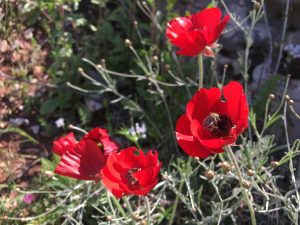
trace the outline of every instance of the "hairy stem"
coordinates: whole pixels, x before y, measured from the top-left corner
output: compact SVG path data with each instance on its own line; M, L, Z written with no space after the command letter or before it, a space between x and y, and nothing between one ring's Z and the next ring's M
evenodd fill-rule
M230 158L233 164L236 169L238 178L239 179L239 183L241 188L247 205L249 210L251 219L251 223L252 225L256 225L256 220L254 210L251 202L249 198L248 194L246 190L243 186L243 179L241 171L235 156L230 146L226 146L224 147L227 153L229 154L229 158Z
M145 224L150 225L150 205L149 200L147 196L145 196L146 207L147 211L147 223Z
M130 203L127 198L126 195L124 198L123 196L123 201L124 201L129 212L131 217L131 221L133 225L135 225L136 224L132 208L131 207Z

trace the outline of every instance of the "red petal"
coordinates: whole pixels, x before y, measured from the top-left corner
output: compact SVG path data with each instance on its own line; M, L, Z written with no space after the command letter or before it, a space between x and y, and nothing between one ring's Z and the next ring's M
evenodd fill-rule
M139 150L135 147L130 147L120 151L118 156L120 166L124 168L124 169L137 168L145 168L146 166L146 158L143 152L144 151Z
M125 168L124 168L120 165L119 156L118 158L118 153L113 153L109 155L107 159L105 168L109 171L112 176L119 180L122 180L122 174L124 174L129 170Z
M105 167L101 170L102 178L102 182L103 184L106 188L108 190L118 198L122 197L124 193L124 190L120 187L120 183L121 181L116 178L116 177L112 175L108 168L109 167Z
M226 104L228 105L227 109L227 113L230 117L235 125L236 125L236 131L238 136L243 130L245 130L248 126L248 106L245 94L244 93L243 88L241 84L237 82L230 82L228 85L224 86L223 90L224 96L226 100Z
M156 178L157 180L157 176L160 170L161 166L154 166L156 167L152 167L144 169L133 174L135 175L133 175L139 182L139 183L142 187L150 185Z
M178 143L183 150L189 155L193 157L196 157L205 158L211 154L211 152L206 149L192 134L190 130L190 122L187 116L183 115L177 120L176 129L176 136Z
M85 139L89 139L93 140L97 142L99 142L103 139L101 138L107 138L109 137L108 133L106 129L103 129L98 127L96 128L95 128L88 132L88 134L87 134L82 138Z
M204 50L203 51L203 55L207 57L212 57L212 59L215 55L214 50L213 52L212 47L206 46Z
M146 168L148 167L152 167L160 165L159 164L158 156L158 152L155 150L149 150L146 155Z
M195 27L196 27L200 30L207 29L207 34L206 39L207 45L210 45L214 43L219 37L221 33L227 24L230 18L228 15L226 16L221 20L222 13L220 9L218 8L210 8L201 11L191 16L193 22Z
M81 140L75 147L75 148L68 151L63 155L60 161L55 170L55 173L65 176L83 180L93 180L100 178L96 177L99 173L101 169L105 164L105 160L103 155L101 151L95 142L90 140Z
M186 33L185 33L175 40L171 41L174 45L180 47L180 49L181 50L177 51L177 54L185 56L192 56L199 55L201 51L205 48L206 44L207 44L203 36L203 33L199 31L194 31Z
M205 27L210 31L214 29L219 23L221 18L222 13L220 9L218 8L207 8L209 9L205 9L191 16L193 23L195 27L201 30L202 29Z
M229 144L235 143L236 137L230 137L232 138L227 137L225 138L219 138L211 139L201 140L201 143L211 151L214 153L219 153L224 151L223 148L225 146Z
M214 43L219 37L226 26L230 18L227 14L220 23L210 32L209 37L207 40L208 44L209 45Z
M104 155L107 156L110 154L114 152L118 152L116 151L120 148L119 147L113 140L112 142L110 138L103 138L101 142L103 146Z
M134 190L132 193L136 195L145 196L151 191L153 190L153 189L156 185L158 181L158 179L155 179L152 184L149 185L141 188L142 189Z
M74 148L77 142L74 136L73 132L72 132L67 135L58 139L53 142L53 146L52 151L57 154L57 155L62 156L66 151L71 149Z
M208 89L202 88L196 93L187 105L186 109L186 113L189 119L190 120L197 119L200 123L212 112L211 110L214 105L216 101L220 101L221 95L219 88L212 88Z
M182 33L188 32L193 30L194 26L192 22L189 17L178 17L168 22L167 27L166 33L167 37L171 39L175 39L179 37Z
M106 129L98 128L94 128L94 129L84 136L83 139L88 139L93 140L98 143L100 143L102 144L102 148L105 156L108 156L110 153L115 152L119 149L119 147L115 142L111 140Z
M186 56L192 56L197 55L205 48L206 42L201 31L197 30L194 30L193 24L189 17L181 17L174 19L169 22L167 27L166 34L172 44L180 48L180 50L176 52L178 54Z

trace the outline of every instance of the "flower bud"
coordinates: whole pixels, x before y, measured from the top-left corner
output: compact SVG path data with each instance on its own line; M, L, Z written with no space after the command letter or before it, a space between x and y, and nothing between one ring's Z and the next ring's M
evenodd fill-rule
M146 220L142 220L140 223L140 225L147 225L148 224Z
M204 175L208 180L212 180L213 179L215 174L212 170L208 169L209 170L205 170Z
M285 95L285 100L288 101L290 100L290 96L289 95Z
M51 178L55 177L54 176L54 173L51 171L46 170L44 173L46 177Z
M221 166L224 173L227 174L232 168L232 166L227 162L223 162Z
M109 214L106 218L107 221L112 221L113 217L110 215Z
M275 95L273 94L269 94L269 99L271 100L275 99Z
M125 44L127 47L131 47L132 46L132 42L128 39L125 39Z
M292 106L293 104L294 106L294 100L290 99L288 101L288 105Z
M247 172L248 176L252 176L256 173L252 170L250 169L249 168Z
M101 59L101 63L104 64L106 63L106 60L105 59Z
M78 70L79 73L83 73L84 72L83 68L79 67Z
M160 59L156 56L153 56L152 58L153 62L158 62L159 60Z
M271 161L271 163L270 164L273 169L276 169L279 165L278 161Z
M253 5L255 10L258 10L261 6L261 5L258 1L254 1L253 4L255 5Z
M103 66L99 64L96 65L97 69L102 70L103 68Z
M249 181L243 180L242 182L242 186L247 189L249 189L251 187L251 183Z
M172 67L168 64L164 64L166 65L164 66L165 70L170 70L171 68Z
M136 28L138 25L138 21L135 20L133 23L133 24Z

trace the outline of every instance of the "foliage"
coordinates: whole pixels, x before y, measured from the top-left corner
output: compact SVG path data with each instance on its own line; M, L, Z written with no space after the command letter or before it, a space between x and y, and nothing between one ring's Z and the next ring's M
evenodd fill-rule
M249 114L249 127L233 149L239 168L234 165L232 156L226 153L215 155L202 160L195 158L186 159L177 145L174 133L174 125L178 116L184 112L184 105L197 89L196 74L197 67L193 59L178 58L166 41L164 34L164 27L167 20L175 14L176 1L168 1L162 10L165 14L160 17L157 9L158 1L120 1L94 0L90 2L77 0L69 1L33 1L27 0L20 4L20 14L9 14L15 24L22 22L29 26L40 26L47 35L51 51L48 72L55 87L51 91L46 101L39 101L41 120L46 123L53 113L65 116L68 123L80 123L84 128L96 124L103 124L116 134L120 135L121 145L128 142L146 149L158 149L164 166L160 181L151 193L146 197L131 196L117 200L99 183L79 181L52 174L59 159L54 156L48 159L42 159L42 175L34 179L31 193L37 194L38 198L31 206L27 215L21 214L21 209L26 207L20 197L29 192L15 188L20 195L17 199L18 210L7 211L5 202L1 203L0 209L6 224L63 224L151 224L174 224L249 224L250 219L247 198L251 201L258 222L272 224L298 224L299 204L300 200L295 172L295 159L300 153L300 140L290 144L287 129L287 109L292 107L286 96L289 78L285 79L273 74L263 88L257 92ZM253 8L249 13L250 27L243 27L235 14L228 12L237 27L243 31L246 45L244 50L239 53L241 72L247 94L249 77L249 52L255 40L251 38L256 24L264 17L263 0L258 9ZM223 76L207 69L212 63L216 63L216 59L205 59L205 87L220 86L224 85L226 66ZM270 105L273 100L269 94L273 92L281 79L287 82L279 103L274 109ZM101 102L104 108L97 114L87 110L83 100L89 96ZM147 126L147 137L143 138L129 129L142 120ZM275 126L283 126L285 139L276 137L271 128ZM11 128L6 131L17 132L35 143L37 141L19 128ZM9 33L9 26L1 25L1 32ZM242 171L242 181L239 176L238 170ZM227 6L223 1L218 1L220 5Z

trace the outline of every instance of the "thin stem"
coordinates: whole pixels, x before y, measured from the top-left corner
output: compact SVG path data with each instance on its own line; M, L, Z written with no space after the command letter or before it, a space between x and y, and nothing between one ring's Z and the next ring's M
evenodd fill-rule
M177 194L175 200L174 206L172 212L171 217L169 221L169 225L172 225L175 217L179 200L184 184L185 182L187 186L187 187L191 202L192 208L192 212L196 210L192 192L189 183L189 178L192 172L191 169L192 157L189 157L183 172L179 175L181 175L181 178ZM197 207L198 212L202 215L202 213L200 209L198 208Z
M172 212L171 217L169 221L169 225L173 225L173 223L176 213L179 200L179 193L181 193L185 182L184 183L184 179L181 179L178 190L178 194L176 196Z
M127 216L124 210L119 202L114 195L111 195L113 201L116 206L124 218L127 218Z
M123 201L124 201L126 205L131 217L131 221L133 225L135 225L135 223L136 225L135 220L132 208L127 198L128 197L123 197Z
M201 89L203 86L203 55L201 54L200 53L198 57L199 73L199 78L198 89Z
M285 134L287 145L289 155L292 151L290 145L289 137L288 133L287 116L287 102L285 102L284 107L284 113L283 117L284 127ZM300 199L300 197L298 191L297 183L296 180L294 171L295 171L293 164L292 156L291 158L290 156L289 163L289 167L291 174L292 181L295 189L297 200L298 203Z
M212 184L216 192L220 202L220 211L217 224L218 225L221 223L223 209L224 207L224 202L220 194L219 190L217 186L213 181Z
M138 142L139 141L136 141L134 142L137 148L141 150L142 149Z
M69 125L68 126L69 129L78 131L84 133L82 134L86 134L89 133L84 130L78 127L71 124Z
M289 10L290 6L290 0L287 0L286 3L285 13L284 16L284 20L282 32L280 43L279 53L278 56L276 64L274 73L277 73L278 69L279 69L280 63L282 57L283 47L284 47L283 43L285 39L286 35L287 26Z
M147 196L145 196L146 207L147 211L147 223L145 224L150 225L150 205L149 200Z
M296 117L298 119L300 119L300 114L297 113L293 106L294 105L289 105L290 108L292 112Z
M236 159L236 158L230 146L226 146L224 147L228 154L229 154L229 158L230 158L233 164L236 169L239 181L240 186L244 195L245 200L250 212L251 222L252 225L256 225L256 220L254 210L248 195L245 188L243 186L243 179L241 171Z
M107 191L107 198L109 206L113 213L115 219L116 217L116 213L112 204L110 193Z

